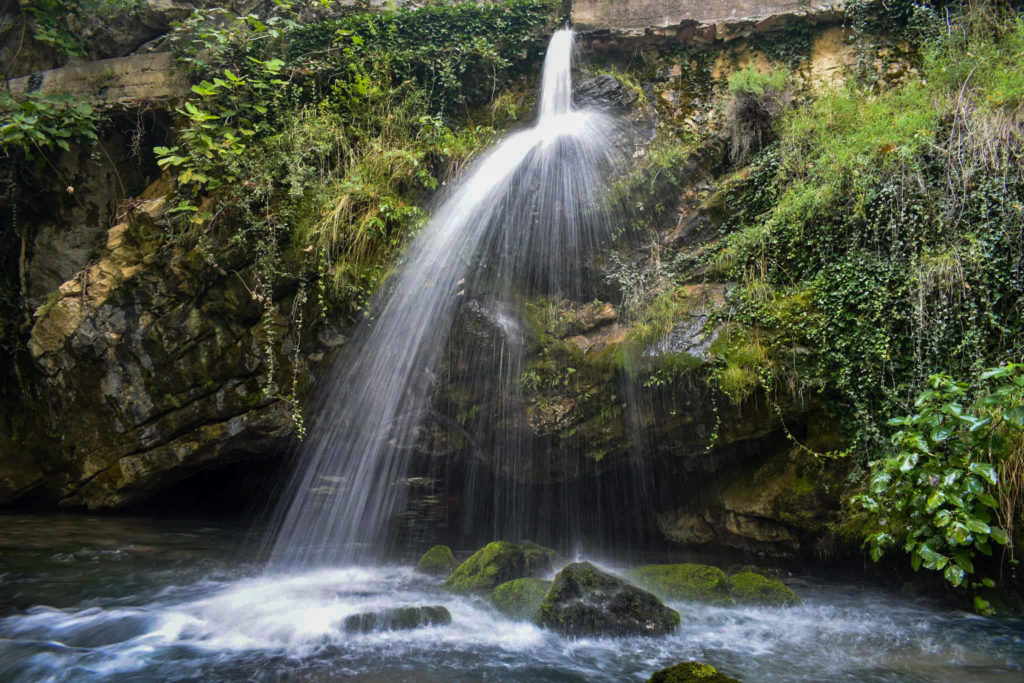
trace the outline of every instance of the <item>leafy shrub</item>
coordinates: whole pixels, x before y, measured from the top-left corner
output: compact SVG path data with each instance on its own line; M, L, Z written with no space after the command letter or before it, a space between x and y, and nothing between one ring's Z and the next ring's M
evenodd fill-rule
M3 90L0 94L0 149L7 158L18 153L30 159L40 153L51 151L58 148L69 152L71 143L81 142L88 143L96 141L99 122L99 117L88 103L61 94L49 95L33 92L16 97Z
M930 387L917 398L914 414L889 420L897 430L891 437L893 449L888 457L872 462L869 492L856 499L870 514L875 531L866 540L876 561L891 547L901 547L910 555L913 568L940 571L952 586L994 586L988 577L968 582L968 576L975 574L976 554L993 555L993 543L1011 548L1015 518L1021 513L1021 482L1019 474L1024 456L1024 365L1011 363L982 372L972 386L939 373L928 378Z
M516 65L528 59L541 29L550 19L550 4L534 0L517 0L497 5L460 4L381 12L352 12L339 19L302 24L286 11L266 20L254 14L236 17L220 9L195 11L170 37L176 57L198 76L191 98L180 108L176 144L157 148L159 165L177 174L179 201L175 212L188 217L176 239L197 240L198 231L232 230L243 246L259 254L277 252L286 244L315 255L321 290L346 308L361 309L424 216L418 205L475 149L491 137L490 127L454 123L466 118L465 106L486 104L516 74ZM263 271L272 274L272 257ZM273 276L263 278L271 289Z

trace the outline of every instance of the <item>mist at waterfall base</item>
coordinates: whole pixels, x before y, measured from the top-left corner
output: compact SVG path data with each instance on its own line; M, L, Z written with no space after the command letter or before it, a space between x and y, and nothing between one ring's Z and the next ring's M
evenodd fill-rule
M485 599L453 596L440 590L437 581L399 566L320 568L277 574L264 574L262 564L239 559L255 555L244 528L233 529L198 520L141 519L74 515L5 515L0 518L0 681L409 681L422 683L460 681L644 681L654 671L684 660L700 659L747 683L774 681L915 681L1018 682L1024 669L1024 626L1018 621L997 621L945 608L941 605L835 578L828 582L796 576L792 584L804 603L794 608L721 608L670 602L683 618L679 631L662 638L565 638L526 622L500 616ZM452 613L452 624L405 631L354 634L344 631L345 616L392 606L444 604Z
M319 405L272 526L271 564L279 567L330 565L379 559L392 549L401 530L396 523L406 510L410 462L429 428L438 424L432 402L445 383L438 379L441 367L454 366L446 352L463 340L453 339L463 306L480 307L484 301L499 333L489 341L485 370L458 382L471 387L487 410L473 419L480 431L450 419L439 428L470 442L490 425L504 435L487 445L489 460L502 463L501 485L461 482L467 493L457 521L486 537L551 539L553 528L579 511L568 508L547 521L537 518L537 503L521 483L536 454L529 446L520 396L520 368L524 352L523 303L531 295L580 297L586 290L588 264L597 247L610 237L614 224L609 198L613 174L621 164L614 119L598 110L574 108L572 78L573 32L567 29L553 34L544 62L536 124L506 137L462 174L433 210L431 219L410 246L398 272L373 305L373 317L358 328L332 375L323 380ZM559 543L572 543L571 533L559 533Z
M265 540L245 529L207 520L7 514L0 521L0 681L453 681L642 681L659 669L693 658L708 662L729 675L748 681L1018 681L1024 668L1024 623L984 618L837 578L792 577L803 604L790 608L715 607L672 601L682 618L678 631L660 638L570 638L499 614L485 598L449 595L435 579L412 572L409 552L425 541L394 523L421 513L399 482L426 478L411 469L425 438L424 424L462 432L469 442L485 423L505 425L499 437L473 447L492 452L491 464L467 468L458 517L448 525L459 538L533 538L620 571L614 524L643 527L629 516L647 492L640 457L632 478L617 472L570 488L543 467L570 460L537 453L522 435L519 375L527 341L522 319L524 298L539 295L586 296L586 260L614 227L607 205L608 182L620 160L615 121L601 112L571 108L571 32L558 32L547 55L538 123L509 137L476 162L446 194L375 308L375 318L359 330L326 389L297 469ZM404 631L345 632L345 617L392 607L442 604L452 613L452 624ZM492 411L464 424L448 424L431 406L446 373L472 385ZM473 331L463 321L478 313L491 323L484 346L457 344ZM408 550L402 563L378 559L404 544ZM667 559L634 554L631 563ZM527 486L528 475L548 482L543 486Z

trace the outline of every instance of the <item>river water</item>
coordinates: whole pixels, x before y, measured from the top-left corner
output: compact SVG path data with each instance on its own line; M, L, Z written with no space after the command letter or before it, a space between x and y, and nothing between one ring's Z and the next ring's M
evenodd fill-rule
M790 609L720 608L671 602L683 617L679 632L665 638L567 639L525 623L503 618L482 599L454 597L441 591L436 580L416 575L408 566L350 567L265 575L260 564L240 558L253 557L257 546L241 528L206 522L74 515L0 515L0 681L304 680L423 681L643 681L654 671L682 660L699 659L745 681L1024 681L1024 622L984 618L862 585L798 576L791 582L804 604ZM347 615L393 605L446 605L454 618L451 625L357 635L346 633L341 625Z

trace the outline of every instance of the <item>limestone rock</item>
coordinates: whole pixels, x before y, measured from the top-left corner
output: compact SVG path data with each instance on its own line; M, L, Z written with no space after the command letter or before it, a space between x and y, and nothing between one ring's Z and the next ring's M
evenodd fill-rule
M569 564L559 572L543 601L537 615L539 624L568 636L620 636L641 635L658 636L666 634L677 628L680 622L679 614L662 604L658 598L614 575L603 571L588 562Z

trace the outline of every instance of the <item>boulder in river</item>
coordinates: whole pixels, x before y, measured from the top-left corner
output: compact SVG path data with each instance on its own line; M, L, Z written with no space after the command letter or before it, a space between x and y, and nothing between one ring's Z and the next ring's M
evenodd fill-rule
M551 581L535 578L520 578L502 584L496 587L490 597L492 603L501 612L507 616L514 618L533 620L545 596L552 585Z
M641 586L651 591L663 599L689 601L722 606L733 605L733 600L729 594L729 585L725 573L719 568L707 565L690 563L666 564L647 565L630 570L626 575Z
M416 571L428 575L446 577L450 576L458 565L450 548L444 545L435 545L425 552L419 561L416 567Z
M622 636L641 635L660 636L675 630L681 621L679 613L665 606L656 596L586 562L569 564L559 572L538 611L537 618L541 625L569 636Z
M518 545L504 541L495 541L480 549L459 566L443 585L454 593L486 592L505 582L520 578L544 575L550 571L554 551L532 543Z
M654 673L648 680L648 683L740 683L737 679L723 675L710 665L698 662L683 662Z
M425 626L450 624L452 620L450 612L443 606L419 606L390 608L377 612L370 612L351 615L345 618L344 627L345 631L352 633L365 633L384 630L410 630Z
M767 577L751 571L741 571L727 578L730 595L739 604L780 607L798 605L800 601L796 594L780 580Z

